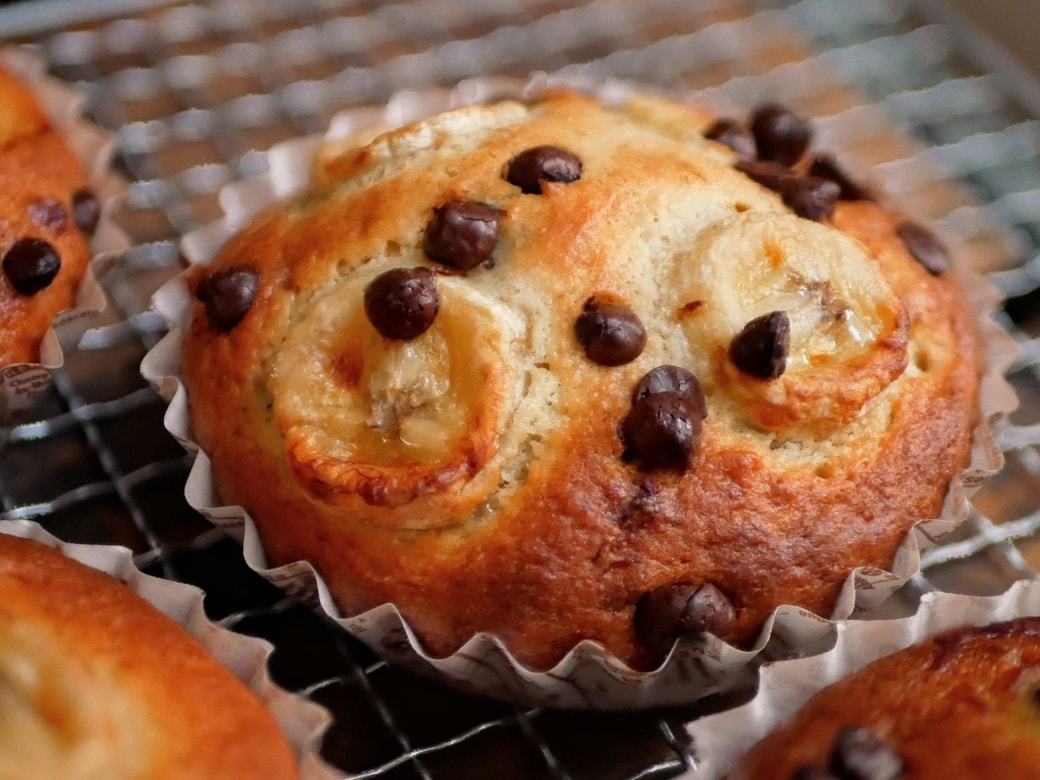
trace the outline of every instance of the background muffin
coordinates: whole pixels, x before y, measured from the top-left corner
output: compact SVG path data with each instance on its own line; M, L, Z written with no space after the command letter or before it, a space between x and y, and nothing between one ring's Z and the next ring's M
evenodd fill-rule
M91 257L90 240L100 221L101 204L88 183L87 173L66 139L54 128L28 86L13 75L0 61L0 245L0 366L38 360L40 343L58 313L74 306L79 286Z
M973 778L995 773L1008 778L1040 778L1040 744L1035 735L1040 719L1037 697L1040 683L1040 618L1029 617L982 627L957 629L879 660L816 694L785 724L751 750L732 771L728 778L797 778L868 777L874 780L922 778Z
M524 664L547 669L582 639L592 639L627 663L646 669L660 662L679 634L711 632L735 644L749 645L775 607L789 602L826 615L855 565L885 567L915 521L938 514L950 484L968 461L979 370L974 320L944 250L928 232L876 204L832 165L808 152L809 131L797 116L793 135L774 126L794 116L773 106L729 134L705 112L646 98L612 110L575 94L556 94L540 102L467 109L381 136L365 147L345 143L318 155L311 190L264 213L226 245L209 269L193 269L189 283L197 300L183 358L195 436L211 459L222 500L242 505L256 521L270 561L312 560L347 615L387 602L397 605L433 655L450 654L477 631L493 632Z
M851 621L840 625L833 649L813 657L774 663L763 667L756 697L739 707L688 724L696 766L683 777L699 780L757 777L980 777L996 772L1008 777L1035 777L1037 772L1035 728L1037 719L1035 699L1040 661L1036 653L1040 590L1035 582L1022 580L997 597L981 597L936 593L925 594L913 616L894 620Z
M293 752L264 703L224 667L215 661L192 636L120 581L65 556L55 549L35 540L0 534L0 707L0 775L7 777L119 778L164 778L176 776L298 778Z

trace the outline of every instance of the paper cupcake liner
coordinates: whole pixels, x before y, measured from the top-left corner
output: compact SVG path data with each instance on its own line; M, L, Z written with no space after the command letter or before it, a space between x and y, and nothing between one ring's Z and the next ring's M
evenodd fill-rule
M324 708L298 695L290 693L273 683L268 673L268 662L273 646L265 640L236 633L216 625L206 616L203 606L204 592L195 587L146 575L134 566L130 550L124 547L64 543L32 521L17 520L0 523L0 533L37 541L57 549L67 557L108 574L123 582L136 594L153 605L194 637L212 657L229 670L259 698L272 714L296 755L303 780L331 780L342 775L333 771L319 756L320 739L332 718Z
M649 672L635 671L592 641L581 642L548 672L533 671L520 664L497 637L481 632L448 658L429 655L394 605L384 605L355 616L341 615L321 577L305 561L269 568L254 522L241 507L221 505L213 480L209 460L194 441L181 368L182 335L188 329L192 302L182 276L161 287L152 302L171 328L169 334L145 357L141 372L169 402L164 425L189 451L198 453L185 488L190 506L243 540L247 565L289 593L320 608L346 629L389 660L482 694L526 704L574 708L629 709L689 703L707 695L751 685L757 663L769 659L822 652L834 642L832 621L795 606L780 606L764 626L754 646L743 651L713 637L681 640L659 669ZM327 134L281 144L270 149L267 175L227 186L219 196L225 217L183 238L182 252L192 264L209 264L223 243L266 205L292 195L307 185L310 163L323 141L341 139L370 127L402 125L448 109L506 96L528 98L550 86L565 85L594 92L608 102L616 102L635 91L653 91L621 82L596 85L558 81L542 74L525 83L506 79L474 79L449 90L397 93L385 107L347 110L333 119ZM919 570L921 552L962 522L969 512L968 496L1003 464L1003 457L990 426L1016 406L1015 394L1002 376L1018 352L1012 340L988 318L1000 298L990 285L974 275L966 285L977 313L987 361L981 387L979 422L974 431L970 463L950 487L940 517L920 522L898 548L891 572L867 566L855 569L848 577L831 617L837 620L877 605Z
M74 348L83 332L90 326L91 319L106 308L106 298L99 282L129 246L128 238L112 219L113 211L126 194L126 183L109 168L115 148L115 138L87 120L83 115L84 97L71 86L47 75L44 61L28 50L12 46L0 46L0 63L31 88L53 127L62 135L86 171L90 187L102 205L101 217L90 243L92 257L79 287L73 308L58 313L41 341L38 362L0 365L0 426L6 426L15 421L17 414L29 408L40 393L47 389L53 373L63 365L65 353ZM4 429L0 427L0 444L4 438Z
M1001 596L980 597L935 593L925 594L915 615L902 619L847 622L836 626L836 643L832 649L817 656L768 664L761 669L759 690L753 699L740 707L695 721L687 727L696 757L696 768L681 776L693 780L714 780L725 777L742 755L764 737L790 718L813 694L874 661L948 630L960 627L977 627L1021 617L1040 615L1040 581L1018 581Z

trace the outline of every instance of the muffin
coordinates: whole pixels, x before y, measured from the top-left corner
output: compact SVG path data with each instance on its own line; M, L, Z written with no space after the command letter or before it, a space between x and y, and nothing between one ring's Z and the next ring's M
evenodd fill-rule
M0 534L0 777L131 779L185 777L230 778L298 778L293 753L264 704L227 669L216 662L187 632L115 578L66 557L57 550L35 540Z
M531 100L461 108L400 129L356 135L318 150L306 190L260 212L185 280L194 302L181 360L194 438L208 456L220 499L249 512L271 564L309 560L346 616L393 603L431 656L448 656L479 632L495 635L529 669L548 669L586 639L634 669L661 665L678 638L716 636L737 647L752 646L768 617L783 603L827 616L854 567L885 567L918 520L935 517L969 457L977 407L981 356L973 314L945 248L930 231L882 204L826 155L812 152L809 123L781 105L762 106L745 122L665 99L637 96L616 107L564 89Z
M1040 723L1040 618L1026 617L977 628L973 627L952 630L878 660L815 694L783 725L755 746L728 775L731 780L800 778L868 778L872 780L911 780L973 778L991 776L1020 779L1040 777L1040 741L1036 736Z
M7 68L0 59L0 245L0 366L39 361L41 341L58 313L73 307L91 256L90 240L101 218L101 203L89 185L87 173L65 137L52 125L30 88Z

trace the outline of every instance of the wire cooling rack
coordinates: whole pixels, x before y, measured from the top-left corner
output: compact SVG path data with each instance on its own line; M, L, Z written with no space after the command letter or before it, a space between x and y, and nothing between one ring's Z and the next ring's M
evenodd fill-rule
M164 329L148 308L150 294L178 268L178 236L217 217L216 191L230 181L265 170L265 149L280 140L321 130L340 107L383 102L394 90L449 84L469 76L558 70L587 76L638 79L678 92L701 91L743 109L766 97L788 101L815 117L824 143L856 171L874 171L913 212L937 222L1008 297L1004 320L1023 347L1012 377L1024 404L999 434L1009 465L980 492L968 523L924 559L924 572L904 592L904 606L930 588L984 594L1001 592L1016 578L1037 578L1040 565L1040 315L1040 121L1040 88L993 59L985 41L933 1L884 0L775 2L624 0L427 0L415 3L338 0L218 0L204 5L98 4L99 12L122 7L124 15L86 22L81 1L75 26L53 29L61 3L34 18L28 5L0 10L0 34L38 49L55 73L83 87L94 119L119 134L119 164L132 182L124 224L134 243L122 267L105 282L113 304L102 327L88 333L28 422L13 429L0 455L0 519L33 518L64 540L126 544L144 570L204 587L211 617L276 644L271 671L278 682L327 706L336 718L324 740L323 755L346 775L368 778L558 778L610 780L677 777L695 763L682 724L721 701L668 711L604 714L521 709L453 691L385 664L319 616L283 597L244 567L238 546L194 514L182 496L189 461L161 425L164 406L138 375L138 363Z

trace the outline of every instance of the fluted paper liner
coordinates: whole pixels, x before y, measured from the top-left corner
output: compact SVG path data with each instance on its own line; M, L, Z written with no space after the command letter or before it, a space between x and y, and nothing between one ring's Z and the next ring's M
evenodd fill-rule
M184 280L179 276L157 291L153 304L170 325L171 331L146 357L141 371L170 403L165 420L166 427L188 450L198 452L185 489L189 503L208 518L243 539L246 561L252 568L294 596L319 606L343 627L386 658L476 692L521 703L572 708L632 709L692 702L707 695L752 684L757 663L771 658L820 653L833 644L833 623L800 607L780 606L767 621L753 647L743 651L713 637L682 639L656 671L637 672L590 640L580 643L548 672L533 671L520 664L497 637L481 632L450 657L432 657L393 605L384 605L358 615L341 615L322 579L306 561L269 568L254 522L240 506L222 506L213 482L209 460L194 442L186 394L180 371L183 334L189 327L191 301ZM527 98L550 86L566 85L596 92L606 102L618 102L641 88L618 82L595 85L555 81L542 74L526 83L508 79L477 79L460 83L455 89L399 93L383 108L349 109L334 118L326 137L308 137L271 148L268 175L228 186L219 195L224 218L184 237L182 251L192 264L209 264L224 242L266 205L296 193L307 185L311 159L325 139L339 139L373 126L399 126L451 108L507 96ZM977 311L987 362L981 388L980 421L975 430L970 464L950 486L941 516L921 522L899 547L891 572L860 566L849 575L831 618L840 619L875 606L919 570L921 552L962 522L968 514L968 495L1002 466L1003 456L991 432L991 425L1016 406L1015 394L1002 376L1016 355L1015 343L988 318L999 298L989 284L973 277L965 286Z
M0 426L12 424L19 413L29 408L37 396L48 387L53 373L63 365L65 353L74 347L94 316L105 308L106 298L99 281L129 246L128 238L111 220L112 211L125 194L125 182L108 167L115 149L115 140L110 134L86 120L83 114L84 97L71 86L46 75L44 61L27 50L13 46L0 46L0 64L31 88L53 127L64 138L86 171L89 186L102 205L101 218L90 243L92 257L79 287L73 307L57 314L40 344L38 362L9 364L0 368ZM0 427L0 444L4 438L4 429Z
M330 716L324 708L298 695L287 692L272 682L268 672L268 659L274 647L265 640L236 633L216 625L206 616L203 606L204 593L196 587L147 575L134 566L130 549L116 546L63 543L32 521L17 520L0 523L0 533L37 541L56 549L69 558L115 577L187 631L208 653L229 670L261 700L271 713L296 755L302 780L331 780L342 775L331 770L318 754L321 736L330 721Z
M697 767L681 776L690 780L717 780L726 776L742 755L760 740L791 717L813 694L876 660L923 641L945 631L961 627L979 627L1016 618L1040 615L1040 581L1019 581L1001 596L980 597L935 593L926 594L914 616L894 620L852 621L836 625L836 645L825 653L812 657L774 663L762 667L758 692L752 700L737 708L698 720L686 727L693 741Z

